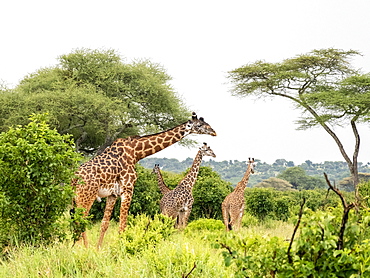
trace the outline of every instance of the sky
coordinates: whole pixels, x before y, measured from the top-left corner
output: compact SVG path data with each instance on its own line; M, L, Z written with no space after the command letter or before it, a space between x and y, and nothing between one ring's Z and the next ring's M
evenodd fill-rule
M344 161L334 140L321 127L299 132L295 123L302 114L287 100L277 98L270 100L234 97L230 94L231 86L227 77L229 71L255 61L277 62L309 52L314 49L331 48L359 50L363 54L353 60L352 64L364 73L370 72L370 0L291 0L225 1L191 0L185 1L137 0L133 1L115 0L96 1L66 0L61 1L14 0L0 2L0 28L1 32L0 57L0 80L9 87L14 87L27 75L35 72L39 69L56 65L58 57L80 48L99 49L114 49L128 62L138 59L148 59L163 66L172 79L171 84L190 110L194 111L214 128L218 135L214 137L203 135L191 135L191 139L197 140L200 146L205 141L217 155L215 161L232 160L246 161L250 157L272 164L277 158L292 161L297 165L309 160L315 163L327 161ZM198 148L187 148L173 145L153 156L159 157L176 158L180 160L195 156ZM359 161L365 163L370 162L370 125L363 125L359 127L361 139ZM350 157L353 151L354 137L349 127L341 128L334 129L339 135Z

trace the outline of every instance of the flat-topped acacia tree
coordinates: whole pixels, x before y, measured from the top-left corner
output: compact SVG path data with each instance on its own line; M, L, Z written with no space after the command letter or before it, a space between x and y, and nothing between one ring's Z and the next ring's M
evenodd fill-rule
M297 108L302 110L302 117L298 122L300 129L306 129L316 126L320 126L333 138L349 168L354 185L356 198L359 199L357 186L359 182L357 164L360 145L360 136L357 126L359 122L365 122L369 120L370 100L370 74L362 74L353 68L350 61L353 56L360 55L357 51L351 50L347 51L330 48L317 50L275 63L259 61L242 66L229 72L229 78L233 85L231 92L234 96L246 97L251 95L259 97L283 97L289 99L295 103ZM352 159L346 151L340 139L332 128L337 125L350 125L355 139Z

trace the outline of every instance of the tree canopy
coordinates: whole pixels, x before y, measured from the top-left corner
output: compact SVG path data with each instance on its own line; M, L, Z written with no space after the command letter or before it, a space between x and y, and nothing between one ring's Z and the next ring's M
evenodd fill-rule
M251 95L262 97L272 97L277 96L289 99L295 103L297 108L302 110L302 117L298 122L303 130L319 124L333 138L348 166L356 188L358 181L357 159L359 151L360 141L357 124L362 121L368 121L369 117L370 89L369 91L370 74L362 74L351 66L350 59L360 53L353 50L346 51L330 48L328 49L314 50L308 53L291 58L278 63L271 63L260 61L243 66L229 72L229 78L233 84L232 95L244 97ZM348 155L340 139L334 131L333 127L338 124L351 126L355 139L354 150L352 158Z
M118 137L124 137L158 131L170 128L187 120L189 112L180 98L170 85L171 78L162 66L147 60L140 60L129 63L125 63L121 57L113 50L102 50L78 49L71 53L58 57L58 65L41 69L24 78L14 90L2 90L0 94L0 100L3 104L0 109L0 130L5 131L10 126L25 123L31 113L39 113L48 112L52 118L51 125L56 128L60 134L72 134L78 150L89 152L102 151Z
M273 188L277 190L284 191L294 190L295 189L292 184L291 184L287 181L286 180L274 177L271 177L255 185L254 187L259 188L259 187L264 188Z
M290 167L285 170L277 176L277 178L282 179L292 184L294 189L304 190L319 189L325 188L326 184L324 180L321 178L310 176L306 174L305 170L300 167Z

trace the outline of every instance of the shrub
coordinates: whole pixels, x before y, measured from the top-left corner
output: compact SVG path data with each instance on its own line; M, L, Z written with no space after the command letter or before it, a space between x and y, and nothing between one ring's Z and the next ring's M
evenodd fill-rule
M257 225L259 222L258 218L255 218L257 217L251 215L250 213L246 212L245 212L242 219L242 227L249 227Z
M193 193L194 201L191 214L189 219L190 221L201 218L212 218L221 220L222 218L221 204L225 198L232 190L229 182L224 181L218 173L214 171L209 167L201 166L199 172L198 177L193 189Z
M275 219L280 220L287 221L290 216L290 202L289 197L283 196L282 197L276 198L275 202L274 217Z
M365 204L369 209L370 207L370 181L366 181L368 182L363 182L358 185L360 195L361 195L364 206Z
M124 249L127 253L131 254L135 254L140 252L143 250L154 247L163 240L166 239L175 231L174 226L174 220L166 216L160 214L156 214L153 219L147 216L143 215L134 216L130 215L128 219L128 224L125 232L120 235L120 247Z
M248 236L244 238L237 238L242 235L233 235L233 239L225 239L221 246L225 249L223 253L226 266L235 265L235 277L370 277L370 252L369 235L370 211L364 209L358 213L351 211L345 232L344 247L341 251L337 247L339 230L343 209L337 208L325 212L321 211L313 212L307 208L301 220L299 236L293 243L289 254L288 249L289 243L276 237Z
M29 125L11 128L6 132L0 134L0 190L3 194L3 199L1 203L0 217L1 221L9 223L2 230L6 229L9 237L2 235L2 242L11 240L10 235L17 237L18 241L37 242L42 241L47 242L56 237L63 237L64 235L57 222L64 212L66 207L72 203L73 190L70 184L70 180L77 167L80 156L74 150L74 143L69 135L61 135L55 130L50 129L45 120L47 115L32 115Z
M252 188L254 189L247 190L246 193L245 204L246 202L246 211L260 220L264 220L267 216L273 213L275 207L274 190L270 189L262 188Z
M186 233L191 233L195 231L205 230L210 231L219 231L224 229L224 225L222 221L221 220L211 219L197 219L188 224L185 230Z

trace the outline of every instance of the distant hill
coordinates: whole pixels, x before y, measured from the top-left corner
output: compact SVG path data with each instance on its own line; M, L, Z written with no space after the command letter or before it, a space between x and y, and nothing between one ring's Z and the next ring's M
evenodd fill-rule
M298 166L304 169L307 175L323 178L323 172L327 173L330 180L336 184L339 184L339 181L350 176L347 164L345 162L337 161L327 161L323 163L314 163L309 160L299 165L294 165L293 161L288 161L284 159L278 159L272 164L268 164L257 159L256 160L257 164L255 168L255 174L251 175L249 182L249 186L253 186L258 183L271 177L275 177L284 170L289 167ZM231 160L218 162L211 159L211 160L202 162L202 166L208 166L220 174L223 179L230 182L235 185L242 179L247 167L246 161ZM176 159L160 158L154 158L148 157L139 162L144 168L152 169L155 164L159 164L162 170L172 172L179 173L183 172L192 165L193 160L192 158L188 158L182 161ZM359 163L358 168L359 172L364 173L370 173L370 164Z

